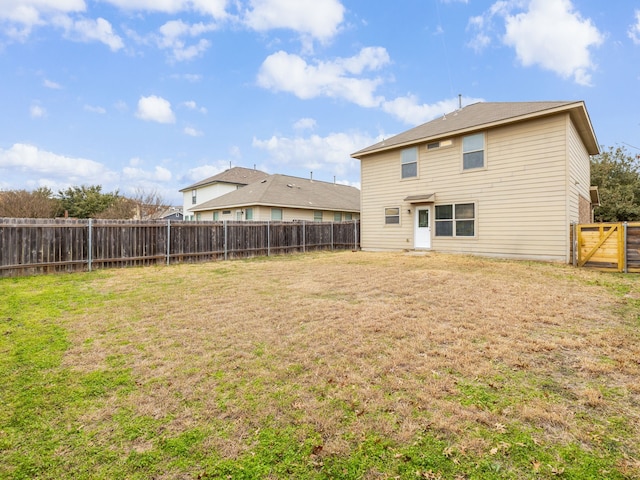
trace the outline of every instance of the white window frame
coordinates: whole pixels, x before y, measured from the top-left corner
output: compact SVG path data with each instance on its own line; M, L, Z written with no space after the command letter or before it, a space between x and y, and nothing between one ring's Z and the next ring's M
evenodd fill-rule
M460 202L458 203L451 203L435 205L434 220L434 224L435 230L434 235L438 238L465 238L463 239L477 238L477 202ZM471 205L473 206L473 217L458 216L457 207L461 207ZM467 223L472 221L473 229L473 235L466 235L458 234L459 227L461 228L463 223ZM451 218L438 218L438 211L439 207L451 207ZM439 232L439 225L442 225L446 223L451 223L451 235L446 235Z
M486 137L484 132L470 135L464 136L462 140L462 171L468 171L485 169L487 164L486 153ZM482 166L467 166L465 161L467 157L477 153L482 152ZM465 143L471 143L478 138L482 138L482 144L480 149L476 144L469 145L465 145Z
M323 220L323 211L319 210L315 210L314 213L314 222L322 222Z
M401 180L418 178L418 164L419 154L418 147L410 147L401 150ZM411 175L405 175L405 166L410 166L413 165L415 169L415 174Z
M271 208L271 220L276 221L282 221L284 217L283 214L283 209L281 208ZM278 213L279 211L279 217L281 218L274 218L274 214Z
M396 226L400 225L400 207L384 207L384 213L385 217L384 222L385 225L391 225ZM393 220L397 218L397 221Z

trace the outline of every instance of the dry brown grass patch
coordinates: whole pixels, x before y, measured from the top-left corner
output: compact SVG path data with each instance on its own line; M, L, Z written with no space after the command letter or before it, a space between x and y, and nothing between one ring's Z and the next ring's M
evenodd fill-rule
M406 442L428 428L453 438L476 425L485 428L516 423L541 430L542 441L582 436L574 414L581 409L596 417L609 409L637 409L639 365L629 359L640 354L637 338L628 338L626 320L617 313L620 300L602 287L588 284L605 274L556 265L496 261L462 256L355 253L347 252L276 259L123 270L93 280L95 287L109 297L105 309L89 311L72 325L74 346L65 361L78 370L98 369L115 356L124 360L140 387L136 393L107 403L104 410L128 409L140 415L167 419L168 433L207 423L225 425L226 430L206 441L224 456L235 457L248 448L247 439L267 419L281 425L309 424L323 436L322 455L342 453L372 430L399 442ZM461 394L460 381L499 399L485 405ZM589 383L597 380L605 389L625 388L631 393L607 400ZM460 448L487 449L485 442L471 438ZM88 423L103 411L87 413ZM637 423L631 435L640 435Z

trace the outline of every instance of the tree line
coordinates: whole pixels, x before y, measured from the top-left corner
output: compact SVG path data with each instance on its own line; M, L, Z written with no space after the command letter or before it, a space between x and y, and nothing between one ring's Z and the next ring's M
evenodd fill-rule
M640 155L631 155L625 147L612 147L591 158L591 185L598 187L601 205L594 209L594 218L596 222L640 221Z
M47 187L41 187L32 191L22 190L0 191L0 217L19 218L48 218L65 217L86 219L87 218L114 219L142 219L151 217L167 208L161 196L155 191L147 192L138 189L133 196L128 197L120 194L118 190L111 192L103 192L100 185L91 186L73 186L55 193Z

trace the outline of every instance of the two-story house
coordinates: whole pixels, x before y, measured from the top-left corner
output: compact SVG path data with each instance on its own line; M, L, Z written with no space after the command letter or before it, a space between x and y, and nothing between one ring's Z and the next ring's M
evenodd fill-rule
M588 222L591 214L590 156L599 153L598 144L584 101L551 101L547 102L509 102L473 104L360 150L351 156L361 161L361 245L364 250L432 249L441 252L464 253L511 258L570 261L570 223Z

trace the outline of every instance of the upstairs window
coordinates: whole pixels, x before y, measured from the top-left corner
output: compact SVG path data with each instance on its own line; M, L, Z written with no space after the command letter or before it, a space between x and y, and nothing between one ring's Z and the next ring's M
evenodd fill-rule
M410 178L417 177L418 147L410 147L412 148L403 149L401 152L401 178Z
M192 204L196 205L197 195L197 190L193 189L195 190L192 190Z
M472 135L463 137L463 170L482 168L485 166L484 155L484 133Z

